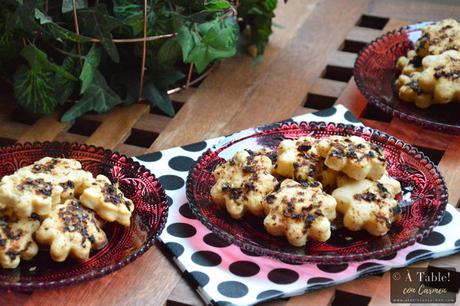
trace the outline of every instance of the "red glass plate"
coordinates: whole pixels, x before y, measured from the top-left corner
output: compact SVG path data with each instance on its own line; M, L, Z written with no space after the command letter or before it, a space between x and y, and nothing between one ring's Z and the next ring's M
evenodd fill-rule
M70 259L62 263L56 263L50 259L49 250L41 249L38 255L31 261L22 261L17 269L0 269L0 290L7 289L22 291L29 291L45 288L52 288L79 283L88 280L104 276L123 267L137 258L151 247L164 227L167 218L168 208L165 192L158 180L143 166L127 157L102 148L80 144L75 144L54 142L32 143L18 144L0 148L0 177L7 175L46 156L70 158L80 161L84 169L92 172L94 176L101 173L107 176L113 181L117 181L123 193L134 202L135 210L131 219L131 225L128 229L118 224L110 223L104 229L108 238L108 244L102 249L91 255L87 261L80 263Z
M421 109L416 107L414 103L410 103L400 100L396 89L394 83L399 74L395 66L397 59L401 56L406 55L408 51L414 49L415 42L421 37L421 27L434 22L424 22L405 27L382 36L369 44L366 48L362 50L358 56L354 66L354 78L357 86L370 103L371 103L383 111L398 117L404 120L432 129L449 133L460 134L460 104L454 103L433 105L427 109Z
M290 263L317 262L328 264L363 260L385 256L407 246L411 245L427 236L440 220L446 207L448 195L445 183L437 168L422 152L398 139L371 128L320 122L300 123L287 122L273 126L257 129L251 133L245 132L231 136L203 154L190 173L187 182L187 197L193 212L203 224L224 240L231 242L248 251L261 255L271 256ZM225 210L212 202L209 191L215 182L212 172L216 167L242 149L276 148L282 139L293 139L307 135L319 138L332 135L357 135L382 146L388 162L388 173L400 181L403 189L400 199L399 206L401 211L399 220L393 224L389 233L382 237L375 237L364 231L352 232L338 226L332 230L332 237L325 243L311 241L303 248L290 246L286 239L269 235L263 227L263 219L248 215L239 220L233 220Z

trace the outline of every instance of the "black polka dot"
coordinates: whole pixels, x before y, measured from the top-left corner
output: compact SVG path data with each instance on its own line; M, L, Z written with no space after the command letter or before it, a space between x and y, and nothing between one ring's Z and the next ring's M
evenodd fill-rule
M267 290L262 292L257 295L257 300L266 300L271 299L278 298L283 295L283 292L276 290Z
M269 272L268 275L268 279L274 283L279 284L289 284L293 283L298 280L299 276L300 275L296 272L292 270L280 268L279 269L275 269Z
M178 171L188 171L192 168L195 163L195 162L192 158L184 156L176 156L169 160L168 164L170 168L171 168Z
M209 233L203 237L203 241L207 244L214 247L221 248L231 245L231 242L226 241L220 238L213 233Z
M442 244L445 240L445 238L442 234L438 233L440 232L432 231L428 236L418 243L425 245L432 246L433 246Z
M170 196L166 196L167 204L169 206L171 206L173 203L173 201L171 197Z
M194 271L189 274L196 280L199 285L199 286L204 287L209 281L209 277L204 273L198 271Z
M171 235L177 237L184 238L188 238L194 236L196 233L196 228L191 225L184 223L172 223L174 224L170 224L167 228L167 232Z
M175 190L179 189L184 186L185 182L184 181L181 177L174 175L165 175L160 177L159 176L159 180L162 185L164 189L169 190Z
M460 247L460 239L458 239L455 243L456 248L457 247Z
M193 152L197 152L205 149L207 145L206 142L202 141L204 142L200 142L183 146L182 145L182 149L186 150L187 151Z
M417 257L418 260L424 259L428 259L431 256L432 252L428 250L422 249L418 249L420 250L415 250L411 252L406 255L406 260L408 261L412 259Z
M348 268L348 264L336 264L332 265L322 264L318 264L317 267L321 270L325 272L332 273L338 273L343 271L347 269Z
M316 112L313 114L319 117L326 117L334 115L337 111L335 108L327 108L329 109L325 109L318 112Z
M314 277L310 279L309 279L307 283L308 284L321 284L328 283L333 281L333 279L322 277Z
M382 257L377 258L380 260L390 260L394 259L397 255L397 252L393 252L395 253L391 253Z
M216 266L220 264L222 260L220 256L218 254L211 251L198 251L193 254L191 258L193 262L199 265L204 266L210 267L212 266Z
M248 277L253 276L259 273L260 269L260 267L255 263L248 261L237 261L233 263L229 266L229 268L230 272L238 276L244 277Z
M162 155L162 153L160 152L153 152L155 153L145 154L147 155L137 156L136 158L142 161L149 162L153 162L158 160L161 159Z
M358 266L357 271L370 270L375 270L385 267L382 265L377 263L371 262L366 262L368 263L364 263Z
M452 220L452 215L447 211L446 210L441 221L441 222L438 224L442 226L445 225L449 224Z
M184 250L184 247L181 245L177 243L173 242L170 242L166 243L166 246L171 252L175 257L178 257L183 254Z
M260 257L261 255L256 253L252 251L246 250L242 248L240 248L241 252L246 255L249 256L256 257Z
M181 206L179 209L180 214L186 218L191 219L196 219L195 215L193 213L190 208L188 203L186 203L182 205Z
M227 281L220 283L217 288L220 294L227 297L232 298L240 298L244 296L248 293L248 287L242 283L235 281Z
M353 123L357 123L361 122L349 111L346 111L344 115L344 118L348 121Z

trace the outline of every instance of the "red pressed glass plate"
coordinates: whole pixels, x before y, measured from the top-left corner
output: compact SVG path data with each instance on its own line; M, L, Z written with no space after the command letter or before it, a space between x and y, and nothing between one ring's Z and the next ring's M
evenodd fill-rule
M414 123L432 129L449 133L460 134L460 103L439 104L433 105L427 109L421 109L416 107L414 103L405 102L399 99L398 93L395 87L394 83L399 74L395 66L398 58L407 54L408 51L414 49L415 43L421 36L421 28L434 22L425 22L408 26L386 34L378 38L361 51L357 58L354 67L354 78L357 86L370 103L371 103L383 111L398 117L406 121Z
M137 258L151 247L164 227L167 218L168 208L164 191L159 182L145 167L127 157L102 148L80 144L51 142L18 144L0 148L0 177L7 175L46 156L55 157L70 158L80 161L84 169L91 172L94 176L102 174L119 183L119 187L126 196L134 202L135 208L129 229L114 223L107 224L104 228L108 239L108 244L102 249L92 254L87 261L80 263L69 259L61 264L50 260L49 250L41 249L38 255L30 261L22 261L17 269L0 269L0 290L5 289L28 291L45 288L52 288L79 283L88 280L104 276L123 267Z
M448 195L444 180L436 167L422 152L398 139L371 128L321 122L299 123L288 122L267 128L257 129L251 133L245 132L231 136L202 155L189 175L187 183L187 197L193 212L203 224L224 240L231 242L248 251L261 255L271 256L287 262L296 263L308 262L335 263L357 261L385 256L405 247L411 245L427 236L440 220L446 207ZM255 150L261 148L275 149L283 139L293 139L306 135L320 138L332 135L354 135L362 137L383 147L388 163L388 173L400 181L403 189L399 204L401 212L399 220L393 224L389 233L382 237L375 237L364 231L352 232L338 225L332 231L331 238L325 243L311 241L303 248L290 246L285 238L270 236L263 227L263 219L248 215L239 220L233 220L224 209L212 202L209 191L215 182L212 172L218 165L230 158L238 151L245 149Z

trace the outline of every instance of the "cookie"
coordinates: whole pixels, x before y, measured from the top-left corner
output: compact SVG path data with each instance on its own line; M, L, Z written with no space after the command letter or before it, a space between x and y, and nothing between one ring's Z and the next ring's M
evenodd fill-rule
M53 260L59 262L65 261L69 256L79 261L83 261L89 258L90 250L99 250L106 244L107 240L105 233L100 227L100 224L93 212L81 206L78 200L67 200L65 203L57 205L48 217L44 219L35 235L37 242L50 247L50 254Z
M286 179L281 184L279 189L267 195L263 203L266 214L264 221L264 226L268 233L275 236L285 236L291 245L299 247L304 246L308 240L325 241L329 239L331 234L331 225L330 221L336 218L336 200L331 196L322 191L320 182L308 183L304 182L302 184L290 179Z
M301 137L296 140L283 140L279 145L277 151L277 158L274 172L283 177L291 178L300 181L306 181L310 179L316 179L320 173L322 160L317 151L317 146L318 140L312 137Z
M397 207L398 202L394 197L401 192L401 187L398 181L385 174L378 181L374 181L366 179L359 181L344 177L338 180L338 184L341 186L332 192L332 196L337 200L337 211L344 215L343 222L345 228L354 231L362 230L363 229L376 236L383 236L388 232L396 216L393 210Z
M62 202L68 199L79 196L83 191L86 188L94 181L94 179L91 173L82 169L81 163L73 159L59 158L45 157L36 162L31 165L22 168L16 171L16 174L33 178L42 178L49 181L55 186L60 185L63 189L63 193L61 194Z
M398 94L401 99L406 102L414 102L418 108L427 108L434 103L431 93L426 93L422 91L419 81L420 77L420 72L413 72L408 75L401 74L396 81L395 84L398 90Z
M333 170L342 172L354 179L361 180L368 178L375 180L379 179L384 173L386 165L386 161L381 147L362 138L357 136L332 136L330 137L321 139L318 144L318 152L321 157L325 158L324 164L329 168Z
M54 205L60 202L61 198L60 198L63 188L59 186L54 186L50 180L46 180L42 178L32 178L15 174L3 177L0 183L0 203L3 203L4 207L10 210L19 217L24 218L32 216L33 212L41 216L47 216L51 211Z
M82 205L96 212L98 216L107 221L111 222L115 221L125 226L129 226L131 215L134 209L134 205L132 201L126 198L116 185L112 184L110 180L105 175L98 175L93 183L83 191L79 199Z
M422 62L424 70L420 72L419 79L419 85L423 92L429 93L433 93L433 99L434 103L445 104L454 101L460 102L460 52L455 50L450 50L438 55L426 56Z
M231 217L237 219L241 218L247 211L257 216L263 216L264 212L262 204L263 198L275 188L278 183L277 179L271 174L274 166L272 160L267 156L265 151L261 153L245 150L237 153L231 159L220 165L213 172L216 182L212 188L210 193L214 202L226 208Z
M416 50L410 50L407 54L406 56L403 56L399 58L396 65L397 69L401 71L401 74L408 75L414 72L419 72L423 69L422 64L422 60L423 58L417 55L415 51Z
M460 25L455 19L445 19L434 24L426 26L421 29L422 35L416 43L416 51L418 56L424 57L430 55L437 55L449 50L455 50L460 51Z
M38 247L33 239L33 235L40 225L40 221L30 218L25 218L13 221L4 216L0 216L0 267L6 269L13 269L17 267L22 259L25 260L31 260L38 252Z

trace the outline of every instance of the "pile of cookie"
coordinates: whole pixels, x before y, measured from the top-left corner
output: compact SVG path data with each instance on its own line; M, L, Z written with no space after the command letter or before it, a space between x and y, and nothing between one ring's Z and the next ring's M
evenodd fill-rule
M445 19L434 24L426 26L421 29L422 35L416 43L415 49L408 52L406 56L400 57L397 62L396 66L401 72L395 83L398 90L399 96L403 101L414 102L418 108L427 108L433 104L444 104L452 102L460 102L460 25L456 20L450 19Z
M352 231L365 230L373 235L382 236L388 232L397 215L395 212L398 202L395 198L401 191L400 183L389 176L386 170L386 160L381 147L358 136L332 136L324 138L302 137L295 140L284 139L275 151L265 149L257 151L244 150L236 153L233 157L220 165L213 172L216 181L210 192L213 201L226 209L232 218L239 219L248 213L264 218L264 226L268 233L275 236L285 236L291 245L300 247L305 245L308 240L327 241L331 235L331 221L337 218L337 213L343 214L343 226Z
M78 161L70 159L45 157L31 165L19 169L14 174L3 177L0 182L0 268L16 268L19 264L21 259L28 260L32 259L39 251L39 244L44 247L49 247L51 258L59 262L65 261L69 256L79 261L83 261L89 258L90 250L100 250L107 242L106 235L102 228L104 222L117 222L125 226L130 226L130 218L134 208L133 202L125 197L116 184L112 184L106 176L98 175L95 179L91 173L82 169L82 165Z

